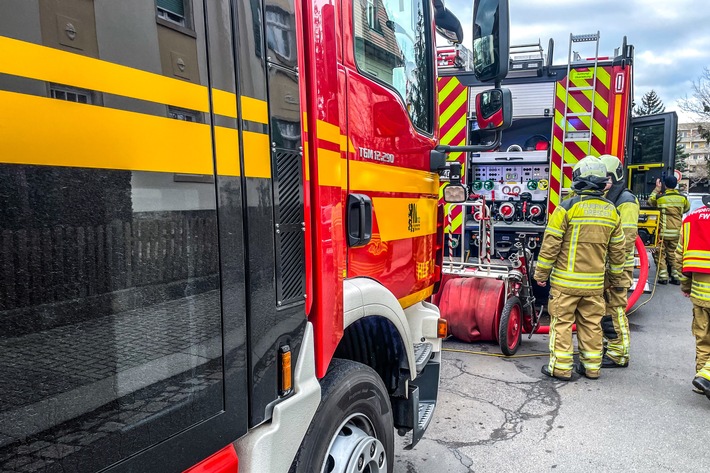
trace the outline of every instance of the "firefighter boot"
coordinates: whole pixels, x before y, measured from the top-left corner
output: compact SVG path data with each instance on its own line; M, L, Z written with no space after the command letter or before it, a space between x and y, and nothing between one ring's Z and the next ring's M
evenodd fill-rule
M575 371L582 376L592 380L596 380L599 379L599 372L593 373L587 372L587 370L581 362L575 365Z
M694 378L692 382L694 388L693 391L700 394L705 394L710 400L710 381L702 377L698 376L699 377Z
M605 355L602 358L602 367L605 368L625 368L629 366L629 362L627 361L624 363L618 363L609 357Z
M561 376L550 373L548 365L543 365L541 369L541 373L547 376L561 381L565 381L566 382L571 380L571 375L566 377Z

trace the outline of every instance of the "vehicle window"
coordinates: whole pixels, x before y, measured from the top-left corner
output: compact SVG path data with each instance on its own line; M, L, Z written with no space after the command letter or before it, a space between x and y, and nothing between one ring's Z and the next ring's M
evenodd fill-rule
M664 135L665 131L663 122L662 124L639 125L633 128L633 137L632 164L663 163L663 153Z
M355 54L357 65L361 71L396 90L403 99L413 123L418 128L425 131L432 131L433 98L432 93L432 70L428 27L428 15L422 0L354 0L355 29Z
M703 204L702 199L691 199L690 202L690 212L691 212L703 206Z

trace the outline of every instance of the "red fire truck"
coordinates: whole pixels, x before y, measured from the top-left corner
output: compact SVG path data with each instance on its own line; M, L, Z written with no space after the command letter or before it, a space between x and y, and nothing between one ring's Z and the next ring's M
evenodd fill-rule
M677 118L674 112L642 117L632 117L633 97L633 46L624 41L612 56L599 56L599 32L594 34L570 35L568 62L557 65L553 64L554 44L551 39L546 52L539 43L511 46L509 72L502 84L511 91L513 103L513 125L503 132L500 145L491 152L459 154L455 157L464 167L464 179L474 192L484 196L495 221L495 240L492 244L494 258L507 258L515 243L522 237L530 250L537 251L548 217L569 191L573 165L584 156L610 154L617 156L625 163L629 188L636 194L643 205L659 177L673 172ZM488 133L478 127L475 117L475 97L484 87L466 67L465 61L453 61L450 47L439 47L439 62L446 67L440 68L438 80L442 143L460 145L486 142ZM468 252L476 239L478 224L471 215L464 215L462 207L452 206L447 233ZM658 212L643 208L640 234L647 244L655 245Z
M483 86L466 67L468 52L460 47L440 47L439 52L439 106L442 143L454 145L462 150L492 142L488 152L451 153L450 157L462 165L465 182L474 198L470 203L447 206L445 282L435 299L450 324L452 333L465 341L498 341L504 354L511 355L518 349L522 335L536 330L542 308L535 308L535 301L546 301L548 289L542 289L528 279L534 268L528 264L537 254L548 217L569 191L573 166L586 155L614 154L625 163L629 188L637 195L642 205L638 234L646 245L654 246L657 242L659 210L644 208L657 179L674 170L677 116L673 113L631 118L633 87L633 47L624 40L613 56L600 57L598 33L582 35L570 35L567 64L553 65L553 41L545 53L540 43L511 47L509 71L503 83L513 101L512 125L493 135L482 120L477 98ZM646 268L638 276L643 280L630 299L635 302L645 288Z
M435 30L461 40L461 25L439 0L362 0L344 1L128 0L119 2L12 0L0 3L0 334L0 471L241 472L393 471L395 428L414 446L430 423L438 394L440 351L447 324L428 300L440 279L444 214L439 203L439 171L446 171L445 150L437 150ZM507 5L489 1L476 15L499 22L479 25L479 37L487 46L479 77L494 80L499 62L507 59ZM466 196L452 167L445 195L460 200Z

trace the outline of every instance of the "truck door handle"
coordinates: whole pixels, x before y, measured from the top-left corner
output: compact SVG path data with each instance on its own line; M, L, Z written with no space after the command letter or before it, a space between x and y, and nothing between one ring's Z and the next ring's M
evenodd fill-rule
M347 223L348 231L348 243L350 247L358 247L363 246L370 242L372 235L372 202L369 196L361 194L348 194L348 201Z

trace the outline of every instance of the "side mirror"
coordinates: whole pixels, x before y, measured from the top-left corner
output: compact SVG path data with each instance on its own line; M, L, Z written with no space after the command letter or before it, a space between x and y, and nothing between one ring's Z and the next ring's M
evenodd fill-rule
M473 37L474 73L477 79L482 82L502 80L507 75L509 63L509 9L508 0L477 0L474 7L473 30Z
M511 126L513 113L512 95L509 89L505 88L498 89L489 89L476 95L476 116L478 127L482 130L500 130L505 129Z
M448 9L442 6L435 5L435 12L434 16L436 31L450 41L454 43L462 43L464 38L463 29L459 19Z

